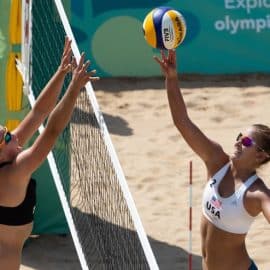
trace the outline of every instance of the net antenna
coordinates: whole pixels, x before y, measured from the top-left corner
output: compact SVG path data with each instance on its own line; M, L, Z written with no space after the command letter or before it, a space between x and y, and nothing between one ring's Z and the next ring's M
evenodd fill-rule
M148 269L155 270L159 269L141 221L122 169L113 146L108 130L94 93L91 82L86 85L86 91L82 91L82 96L77 105L77 114L73 118L70 129L66 131L61 139L66 141L60 143L62 149L68 140L71 164L70 189L65 183L65 174L61 170L61 158L56 150L51 151L47 157L57 190L81 265L83 270L88 269ZM17 67L21 73L24 81L24 92L28 97L31 107L35 104L38 88L42 88L35 80L38 67L33 67L35 63L35 52L49 31L59 31L50 36L48 44L43 44L41 51L53 45L54 39L63 38L55 41L56 47L51 49L55 51L60 46L61 53L64 36L68 36L72 41L72 51L78 63L80 53L63 6L61 0L22 0L22 6L23 16L22 63L18 62ZM46 83L49 77L45 79L46 66L53 66L53 63L41 63L45 68L40 70L39 81L43 79ZM39 32L40 37L35 40L37 24L41 26L51 19L52 23L44 26L46 30ZM76 140L78 136L87 138L81 146ZM53 18L44 20L40 17L45 13ZM58 64L60 57L51 57L49 52L48 61L57 58ZM78 160L82 155L82 149L87 151L82 160ZM40 126L39 132L44 131L44 126ZM98 142L92 142L94 137ZM34 16L36 11L39 16Z

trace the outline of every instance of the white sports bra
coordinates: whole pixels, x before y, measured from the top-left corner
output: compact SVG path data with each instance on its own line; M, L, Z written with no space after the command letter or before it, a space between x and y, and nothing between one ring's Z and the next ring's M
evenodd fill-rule
M220 229L231 233L242 234L247 233L251 225L255 218L250 215L246 210L243 203L243 198L246 191L255 181L259 177L255 174L250 177L229 197L224 198L220 196L218 191L219 185L221 181L230 167L230 163L227 163L208 181L204 190L203 197L202 205L203 211L204 216L213 224Z

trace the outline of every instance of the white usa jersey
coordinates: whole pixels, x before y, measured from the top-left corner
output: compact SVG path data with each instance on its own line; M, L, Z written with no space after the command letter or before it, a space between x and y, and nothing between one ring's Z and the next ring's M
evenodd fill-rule
M256 180L259 177L255 174L250 177L230 196L225 198L220 196L218 191L219 185L228 170L230 166L230 163L227 163L208 181L204 190L202 203L203 213L206 218L213 224L220 229L231 233L242 234L247 233L251 225L255 218L248 213L245 208L243 202L244 195L246 191Z

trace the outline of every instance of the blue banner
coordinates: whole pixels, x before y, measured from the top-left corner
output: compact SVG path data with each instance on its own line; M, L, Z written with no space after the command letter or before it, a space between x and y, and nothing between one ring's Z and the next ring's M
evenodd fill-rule
M115 2L102 0L71 0L71 24L81 50L85 51L95 66L100 76L106 77L117 76L151 76L160 75L160 70L151 57L159 52L147 45L143 37L142 24L147 12L158 6L169 6L181 12L185 17L187 24L187 35L185 40L177 49L179 69L182 73L215 74L254 73L252 72L270 73L270 61L267 53L270 40L270 0L203 0L199 1L177 0L168 1L162 0L151 1L143 0L132 0L126 1L120 0Z
M268 54L270 39L270 0L203 0L199 1L177 0L158 0L154 1L140 0L119 1L96 0L64 0L70 20L71 25L81 51L85 51L101 77L126 76L138 77L160 75L160 69L153 60L152 55L160 53L156 50L151 48L143 38L142 23L149 11L158 6L169 6L178 10L184 15L187 23L187 34L183 43L177 48L178 68L180 73L205 74L228 74L251 73L270 73L270 58ZM1 17L0 42L0 58L3 66L5 66L8 49L7 28L8 13L3 13ZM0 106L0 113L6 118L5 106ZM9 5L9 1L3 1L3 5ZM0 95L5 101L2 90ZM2 89L4 89L3 80L1 80Z

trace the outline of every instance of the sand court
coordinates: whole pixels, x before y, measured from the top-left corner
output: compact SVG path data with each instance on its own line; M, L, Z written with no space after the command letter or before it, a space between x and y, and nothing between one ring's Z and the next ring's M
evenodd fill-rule
M193 161L193 270L201 270L201 259L199 226L201 215L201 198L206 178L206 173L204 165L186 144L172 123L163 79L158 78L150 79L103 79L94 86L97 99L111 135L112 140L145 229L161 269L168 270L187 269L188 249L188 214L189 160ZM269 76L250 75L252 76L183 76L180 83L190 116L197 125L211 138L221 144L228 153L234 151L233 147L237 134L253 123L261 123L269 125L270 105ZM57 236L42 236L28 242L24 249L21 270L41 269L80 269L71 239ZM247 245L250 256L254 259L260 270L266 270L270 268L270 262L268 258L270 242L270 227L261 215L253 224L247 239ZM270 166L258 172L270 186Z

